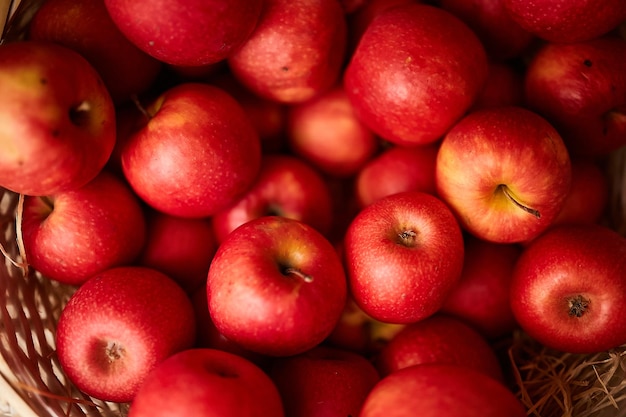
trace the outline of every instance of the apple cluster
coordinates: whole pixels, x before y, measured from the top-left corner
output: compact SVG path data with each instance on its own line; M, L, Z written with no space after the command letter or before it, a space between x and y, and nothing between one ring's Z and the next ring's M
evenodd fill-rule
M36 10L23 36L0 44L0 186L23 197L16 219L24 261L43 276L75 288L60 316L54 341L62 370L80 390L97 399L130 404L129 416L329 417L428 416L522 417L526 415L497 346L520 330L547 347L573 353L596 353L626 344L626 240L607 221L610 184L605 167L608 156L626 145L626 3L622 0L423 0L213 0L197 1L47 0Z

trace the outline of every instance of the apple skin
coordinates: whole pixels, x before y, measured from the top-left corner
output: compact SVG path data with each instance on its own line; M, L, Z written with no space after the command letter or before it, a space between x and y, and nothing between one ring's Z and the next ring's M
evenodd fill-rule
M344 350L325 346L318 346L298 355L275 359L268 370L268 374L277 387L282 397L286 416L311 417L334 417L357 416L363 402L373 387L380 379L378 372L371 362L361 355Z
M518 327L509 302L510 282L514 267L522 251L522 246L515 244L506 244L490 242L466 235L465 239L465 260L461 277L448 296L440 312L459 318L474 328L490 341L499 340L512 334Z
M352 296L362 310L376 320L389 323L402 324L418 321L435 313L443 304L450 290L460 277L464 258L463 238L458 223L449 208L438 197L418 191L394 194L381 199L362 209L351 222L345 236L344 251L345 263Z
M569 44L546 43L534 54L526 69L524 83L526 106L540 114L550 121L561 134L566 143L571 154L583 157L603 157L626 144L626 63L626 40L615 36L606 36L588 41Z
M289 108L287 118L287 146L292 153L309 162L318 169L329 176L349 177L355 174L378 150L378 137L358 119L342 85L335 85L331 89L304 103L293 105Z
M185 66L203 66L224 60L245 43L255 28L263 6L263 0L218 0L184 1L148 0L128 2L121 0L104 0L110 16L122 33L141 50L167 64Z
M471 29L457 17L440 8L419 3L395 6L379 13L366 29L344 72L345 89L359 119L379 136L393 143L403 145L417 145L435 142L468 110L482 88L488 74L488 63L484 47Z
M505 62L497 61L489 61L489 74L484 86L480 93L473 104L470 111L485 108L501 106L525 106L524 85L524 69L513 64L509 61Z
M210 267L207 282L207 298L210 314L217 329L226 337L246 349L271 356L286 356L301 353L321 343L330 333L339 319L346 301L347 289L345 274L340 258L331 243L315 229L299 221L279 216L264 216L245 223L229 234L219 247Z
M61 44L78 52L89 61L101 76L114 102L119 103L130 99L133 94L140 94L148 90L155 81L162 67L162 63L140 50L121 33L109 15L103 0L51 0L44 3L37 11L30 23L28 33L29 39L50 41Z
M80 390L96 398L107 401L122 402L131 401L147 375L157 364L174 353L191 347L195 338L194 315L190 300L181 288L167 276L153 269L133 266L108 269L94 276L82 285L71 297L61 313L55 338L58 357L63 371Z
M261 150L259 137L239 103L230 95L218 87L200 83L182 83L171 87L147 106L146 111L150 116L146 124L129 137L121 153L122 170L130 185L143 201L155 209L171 215L190 218L208 217L231 204L249 188L257 176L261 161Z
M248 360L232 353L206 348L193 348L176 353L159 364L149 375L139 390L129 409L128 417L170 417L175 415L217 417L284 417L284 413L281 398L275 385L265 372Z
M159 270L173 279L190 295L197 289L204 286L212 258L217 249L218 243L211 220L207 218L190 219L173 216L154 210L147 209L146 214L146 242L135 263L144 266Z
M347 32L345 14L338 0L308 0L304 1L278 0L265 0L263 9L256 28L246 43L228 58L228 63L232 72L241 83L259 96L283 103L292 104L306 101L331 87L338 79L342 69L346 45Z
M572 43L590 40L604 35L617 27L626 20L626 4L621 0L607 0L600 2L592 0L502 0L505 8L512 20L516 22L526 30L547 41L558 43Z
M420 417L503 417L523 417L527 415L524 407L514 394L503 384L484 374L468 367L446 364L423 364L401 369L381 379L372 390L366 399L358 417L415 417L417 409Z
M499 243L515 243L533 239L548 228L561 209L571 184L571 163L568 151L559 133L549 122L539 115L522 107L506 106L474 111L463 117L446 135L440 145L436 167L437 194L450 206L464 229L479 238Z
M510 292L511 308L522 329L545 346L564 352L577 353L593 353L607 350L626 343L626 323L623 319L626 314L626 239L613 230L599 224L569 224L551 228L531 243L520 256L513 273Z
M523 28L512 18L504 4L505 0L435 0L435 4L453 14L465 22L476 34L483 44L489 57L499 62L521 57L531 46L535 39L534 35Z
M263 156L260 171L255 182L243 196L232 205L212 215L212 222L217 240L221 242L225 240L229 233L242 224L255 218L267 215L278 215L298 220L310 225L324 235L328 233L331 225L333 216L330 190L322 175L305 161L292 155L280 154L268 154Z
M0 94L3 98L0 108L0 148L4 149L0 154L0 186L18 193L37 196L48 195L81 187L94 178L105 165L114 148L116 123L114 104L97 71L78 53L66 47L48 42L38 41L15 41L0 45Z
M435 170L438 148L438 143L419 146L390 146L367 162L357 173L355 183L355 193L360 207L362 208L386 196L400 192L409 191L420 191L436 195Z
M417 322L408 324L393 337L382 348L374 360L377 369L382 377L386 376L401 369L416 365L431 363L449 364L469 367L502 382L504 378L500 363L495 351L489 344L486 338L476 330L457 318L441 314L437 314Z
M146 242L146 225L144 212L139 200L125 182L112 174L103 170L97 177L81 188L47 196L25 196L22 218L22 232L25 251L29 264L48 278L70 285L81 285L93 275L115 266L125 265L134 262Z
M602 166L600 162L589 158L572 158L572 185L563 205L563 208L553 222L553 225L568 223L600 223L607 212L611 190L611 186L609 178L606 171Z

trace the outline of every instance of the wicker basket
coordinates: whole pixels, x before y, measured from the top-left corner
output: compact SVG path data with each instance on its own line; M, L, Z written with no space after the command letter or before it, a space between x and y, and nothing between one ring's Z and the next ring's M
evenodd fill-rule
M34 417L39 416L127 416L128 404L107 403L91 398L78 390L63 373L55 353L54 337L56 323L62 308L75 288L50 281L28 267L19 246L20 196L0 188L0 243L5 263L0 269L0 289L5 295L0 301L0 416ZM529 410L529 415L541 417L607 417L626 416L626 345L614 351L592 356L570 355L550 351L521 334L506 347L519 397ZM611 183L611 199L607 221L611 227L626 237L626 148L616 152L608 159L606 167ZM12 16L0 29L4 39L16 39L20 37L26 24L42 0L24 0L20 2L0 0L0 16Z

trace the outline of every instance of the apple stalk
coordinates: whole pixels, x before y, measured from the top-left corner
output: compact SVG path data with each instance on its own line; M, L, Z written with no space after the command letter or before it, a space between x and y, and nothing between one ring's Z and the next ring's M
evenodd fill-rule
M523 204L517 200L508 187L504 184L499 184L496 189L496 192L500 192L514 204L514 205L528 213L538 218L542 217L539 211Z

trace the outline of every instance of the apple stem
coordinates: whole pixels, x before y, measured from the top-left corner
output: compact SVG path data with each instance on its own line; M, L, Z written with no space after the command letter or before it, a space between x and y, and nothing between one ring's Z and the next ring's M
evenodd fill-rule
M586 300L582 295L578 295L574 297L569 299L568 300L569 313L568 311L569 316L581 317L585 313L588 308L590 302L587 298Z
M147 120L151 120L152 116L142 104L136 94L133 94L131 97L132 100L137 109L144 115Z
M503 184L499 184L498 188L512 203L526 212L533 215L537 218L540 218L541 216L539 211L530 207L526 206L518 201L512 194L507 186Z
M298 269L291 267L286 267L284 270L284 274L287 275L295 275L300 278L305 282L309 283L313 282L313 277L309 275L304 273Z

